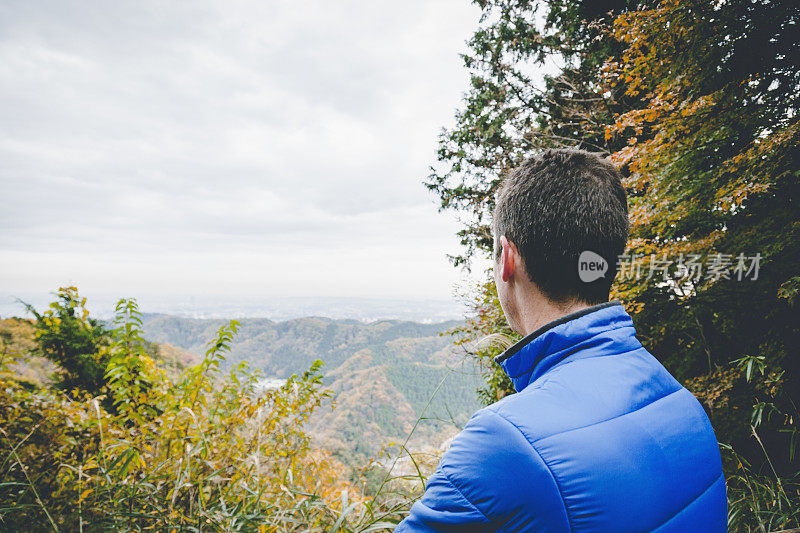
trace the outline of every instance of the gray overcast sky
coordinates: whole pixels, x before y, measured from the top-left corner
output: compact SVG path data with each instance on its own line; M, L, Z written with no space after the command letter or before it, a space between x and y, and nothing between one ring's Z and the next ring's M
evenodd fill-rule
M172 294L448 298L462 274L450 266L444 254L458 252L455 219L436 211L436 199L421 184L435 158L439 128L450 124L469 79L458 55L478 23L479 9L466 0L414 1L303 1L83 2L22 0L0 3L0 202L0 294L46 293L66 283L76 283L84 292L121 295Z

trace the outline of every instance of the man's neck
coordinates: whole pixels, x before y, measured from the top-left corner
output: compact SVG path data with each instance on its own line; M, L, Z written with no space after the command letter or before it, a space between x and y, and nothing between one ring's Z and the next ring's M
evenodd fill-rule
M536 301L524 302L520 309L520 322L523 329L523 335L526 336L545 325L562 317L591 306L587 303L579 301L562 304L556 304L539 295Z

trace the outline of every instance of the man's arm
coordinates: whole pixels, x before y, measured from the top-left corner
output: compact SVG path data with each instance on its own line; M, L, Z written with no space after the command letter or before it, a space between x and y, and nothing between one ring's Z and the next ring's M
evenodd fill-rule
M395 529L395 533L460 531L467 532L511 531L524 529L539 531L570 531L562 496L550 470L529 441L514 424L490 409L484 409L476 413L442 458L434 474L429 480L423 498L413 505L407 518Z
M479 509L460 493L459 489L451 482L443 471L440 464L435 473L429 479L422 499L414 503L407 518L395 529L395 533L418 532L472 532L492 531L497 529Z

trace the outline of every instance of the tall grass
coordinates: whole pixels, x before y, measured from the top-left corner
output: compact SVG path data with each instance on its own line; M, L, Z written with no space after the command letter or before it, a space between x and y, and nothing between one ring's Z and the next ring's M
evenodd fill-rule
M747 382L755 385L759 396L755 399L750 418L749 430L762 456L761 465L757 468L730 445L720 443L725 466L729 508L728 525L729 531L747 533L755 532L766 533L774 531L800 528L800 471L782 475L777 471L759 432L767 422L772 422L771 430L786 435L787 454L790 465L796 458L798 439L798 419L800 413L782 388L783 373L770 372L762 356L747 356L732 362Z

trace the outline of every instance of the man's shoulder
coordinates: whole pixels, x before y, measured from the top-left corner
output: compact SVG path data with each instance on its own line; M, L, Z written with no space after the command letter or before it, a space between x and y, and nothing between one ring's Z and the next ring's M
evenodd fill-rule
M518 428L532 443L547 437L603 422L643 408L683 388L650 353L641 348L632 352L616 355L584 358L556 367L521 391L506 397L486 408Z
M437 471L438 476L444 479L496 525L513 529L521 529L534 522L540 525L556 523L566 526L566 514L563 500L551 471L523 431L497 411L497 403L476 412L461 432L456 436L440 462Z
M476 482L479 478L491 480L494 472L502 474L515 466L523 463L538 462L537 454L526 433L505 417L498 409L499 402L476 411L463 429L453 440L440 463L444 474L456 478L465 476L474 476Z

